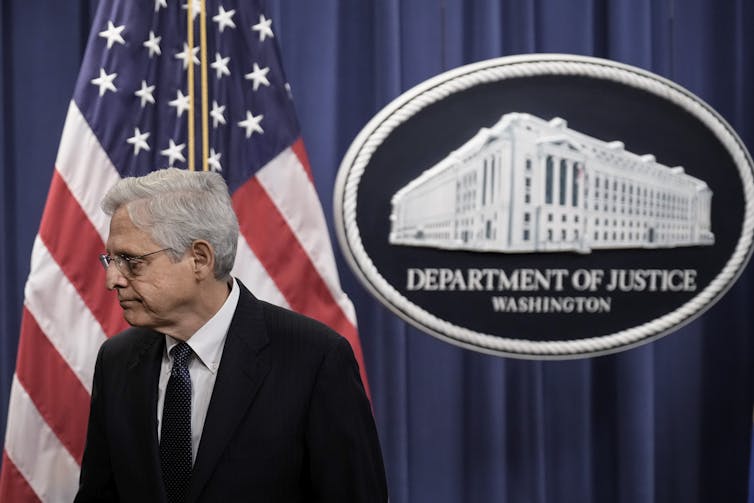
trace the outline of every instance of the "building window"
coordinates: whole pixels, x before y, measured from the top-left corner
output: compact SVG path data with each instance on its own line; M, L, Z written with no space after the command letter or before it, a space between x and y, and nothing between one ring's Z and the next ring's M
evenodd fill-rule
M525 241L529 241L530 237L530 233L529 229L524 229L523 232L523 240Z
M482 203L481 201L482 206L486 205L487 182L487 178L488 164L487 159L485 159L483 164L482 193Z
M572 167L572 207L577 207L578 205L579 181L579 177L580 163L574 163Z
M545 204L552 204L553 200L553 161L552 156L547 156L546 161L545 186Z
M528 212L524 212L523 218L524 220L524 222L530 222L530 213Z

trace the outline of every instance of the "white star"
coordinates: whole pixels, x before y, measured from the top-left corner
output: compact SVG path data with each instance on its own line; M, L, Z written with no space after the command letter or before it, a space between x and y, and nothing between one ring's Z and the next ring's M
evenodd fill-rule
M219 10L218 14L213 17L213 21L217 22L219 30L222 33L225 27L236 28L236 26L231 17L235 14L235 10L224 11L223 6L219 6Z
M188 68L189 51L188 44L184 42L184 50L181 52L176 54L174 58L182 60L184 69ZM191 52L191 57L194 64L198 65L200 62L197 55L200 47L193 47L190 52Z
M257 63L254 63L252 72L245 75L245 79L249 80L253 80L253 90L256 91L259 87L261 83L266 86L270 86L270 83L266 76L269 71L269 67L260 68Z
M200 12L201 8L201 0L190 0L192 4L191 6L192 8L192 21L194 21L196 17ZM181 7L185 10L188 10L189 7L188 2Z
M210 155L207 159L207 163L209 164L214 172L221 172L222 168L220 163L220 159L222 156L222 154L218 152L215 152L214 148L210 148Z
M218 123L225 125L226 123L223 113L225 110L225 105L219 106L217 102L213 100L212 110L210 111L210 115L213 120L213 127L217 129Z
M260 42L265 40L267 36L274 39L274 35L271 28L272 19L266 19L264 15L260 13L260 19L258 24L252 26L251 29L259 32L259 36Z
M127 139L127 143L134 145L134 156L137 156L141 149L148 151L151 150L146 140L150 136L150 132L141 133L139 128L134 128L134 135Z
M260 125L259 125L264 116L263 115L259 115L255 117L250 111L246 111L246 120L238 122L238 125L246 129L246 138L250 138L255 131L261 134L264 132Z
M189 107L189 101L190 97L182 94L181 90L177 90L177 97L169 102L169 105L175 107L177 112L178 117L181 117L184 111L188 111Z
M114 92L118 91L117 90L113 82L113 80L117 77L117 73L115 73L108 75L103 68L101 68L99 77L91 80L92 84L99 86L99 93L100 97L104 95L107 90Z
M108 21L108 29L103 31L99 32L99 36L107 39L107 48L110 49L115 41L121 44L126 44L120 33L125 29L125 25L123 25L116 27L113 25L112 21Z
M135 95L141 99L141 107L144 108L146 103L150 103L154 104L155 100L152 94L155 88L155 85L148 86L143 79L141 83L141 88L134 93Z
M167 5L166 0L155 0L155 12L158 12L161 6L167 8Z
M159 44L161 40L161 36L156 37L152 31L150 31L149 36L149 40L143 42L143 46L149 48L149 57L151 58L154 54L161 55L161 50Z
M175 159L179 159L180 161L185 162L185 158L182 153L182 151L185 147L185 144L176 145L171 138L169 141L169 148L161 151L161 155L165 156L169 158L169 165L173 166Z
M227 66L230 60L230 57L223 57L218 53L216 53L214 62L210 64L211 68L216 70L217 79L219 79L224 75L230 75L230 72Z

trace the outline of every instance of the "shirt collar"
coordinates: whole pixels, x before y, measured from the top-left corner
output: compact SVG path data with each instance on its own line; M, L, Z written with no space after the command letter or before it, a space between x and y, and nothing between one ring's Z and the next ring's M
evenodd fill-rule
M225 339L239 300L240 290L234 278L232 278L230 294L219 310L186 341L197 357L212 373L216 373L219 366ZM166 335L166 354L181 341Z

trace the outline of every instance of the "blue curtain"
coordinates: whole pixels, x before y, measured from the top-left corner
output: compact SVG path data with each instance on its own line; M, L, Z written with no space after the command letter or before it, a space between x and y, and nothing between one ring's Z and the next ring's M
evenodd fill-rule
M409 327L376 302L357 281L339 255L341 278L356 307L393 503L510 502L626 502L746 502L751 438L754 347L752 341L754 275L749 267L725 297L700 318L660 340L622 353L590 359L543 362L497 358L454 347ZM318 190L331 222L333 186L340 160L358 131L378 110L411 86L458 65L511 54L553 52L599 56L642 67L678 82L708 102L733 125L750 150L754 144L754 5L743 0L320 0L270 0L269 10L293 91ZM31 245L39 223L63 121L96 1L4 0L0 6L1 123L0 134L2 216L0 220L0 409L4 426Z

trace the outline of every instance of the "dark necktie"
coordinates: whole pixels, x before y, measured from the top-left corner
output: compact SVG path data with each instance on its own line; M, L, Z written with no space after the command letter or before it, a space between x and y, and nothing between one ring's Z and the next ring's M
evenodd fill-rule
M173 365L166 389L161 426L160 453L162 474L167 496L168 503L180 503L185 501L188 491L192 467L191 422L191 381L188 368L188 364L193 353L190 347L185 342L181 342L170 350L173 361Z

